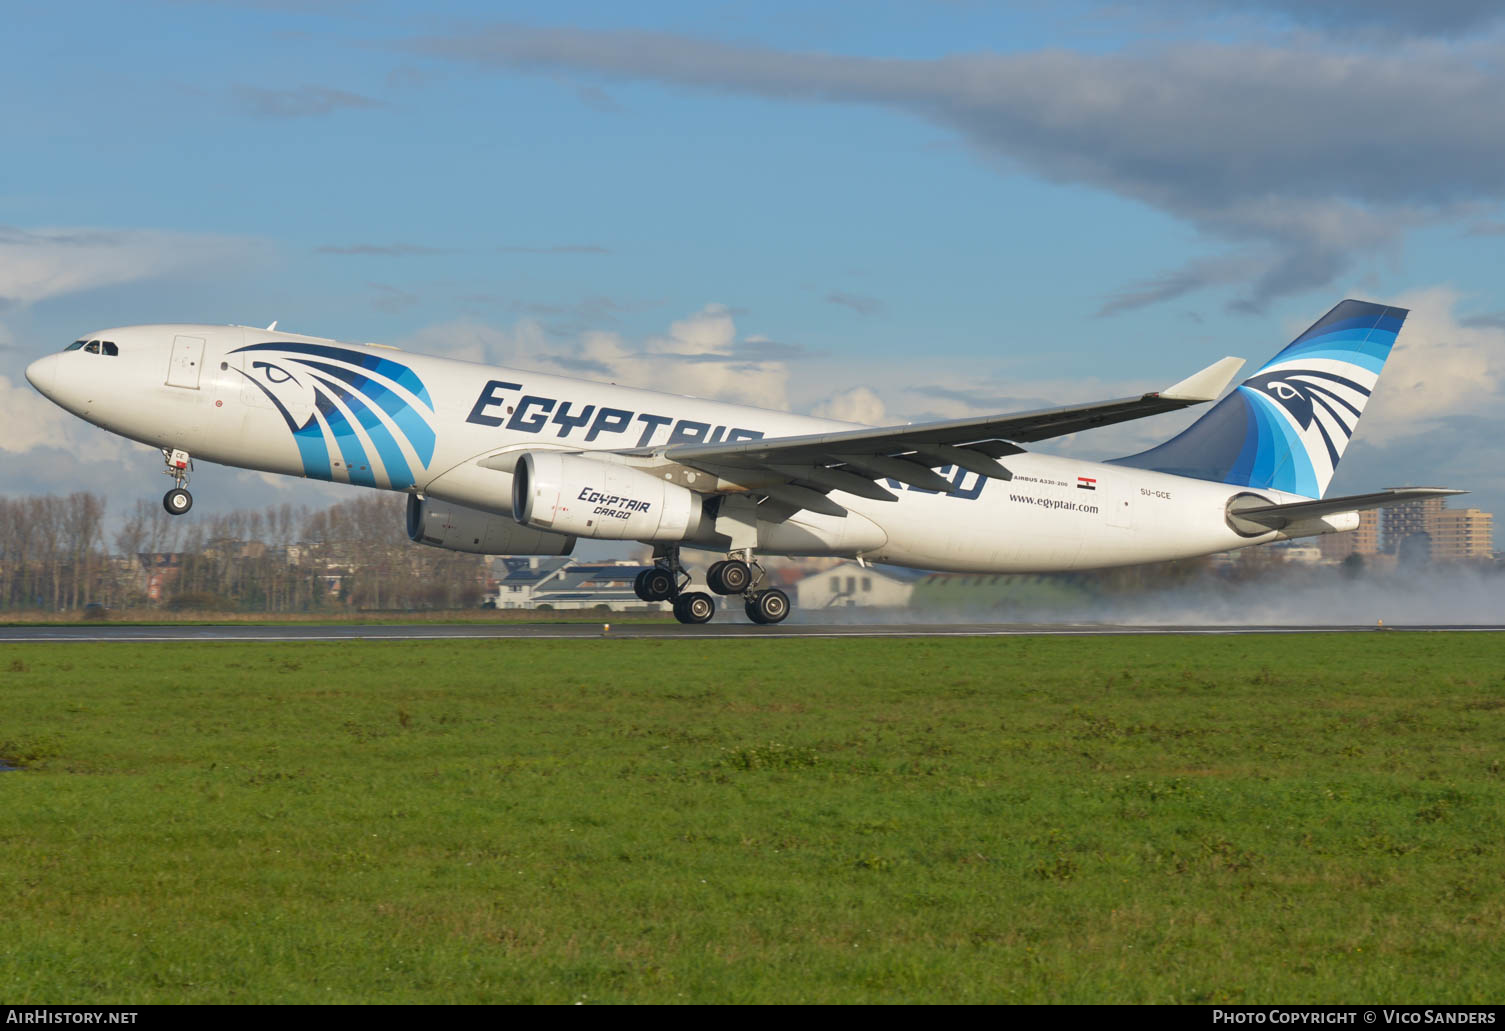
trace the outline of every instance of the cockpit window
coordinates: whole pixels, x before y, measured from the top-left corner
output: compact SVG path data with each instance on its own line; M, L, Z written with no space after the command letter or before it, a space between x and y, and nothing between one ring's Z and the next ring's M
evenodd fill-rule
M107 356L118 356L118 349L116 343L106 341L101 342L102 353Z
M100 354L100 341L89 341L84 349L87 353Z
M110 356L118 356L118 349L115 343L107 341L92 340L85 343L81 341L73 346L83 345L83 349L88 353ZM69 351L75 348L70 346Z
M77 340L70 344L65 350L65 352L77 350L83 348L85 345L86 341L82 340Z

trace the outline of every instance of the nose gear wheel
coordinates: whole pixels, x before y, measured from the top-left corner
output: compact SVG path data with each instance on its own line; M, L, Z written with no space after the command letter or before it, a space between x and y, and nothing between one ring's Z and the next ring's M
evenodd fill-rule
M188 452L178 449L162 448L166 468L165 472L174 479L175 487L167 492L163 498L164 509L171 515L183 515L191 509L193 502L192 495L186 488L192 469L192 461Z

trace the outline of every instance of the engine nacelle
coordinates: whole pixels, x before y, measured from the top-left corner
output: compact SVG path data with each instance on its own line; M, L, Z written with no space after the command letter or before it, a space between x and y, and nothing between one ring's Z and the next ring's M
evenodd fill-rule
M653 541L681 541L696 534L704 517L701 495L636 468L558 452L528 452L517 462L513 477L514 519L530 527L597 539Z
M576 542L576 537L522 526L510 518L435 499L409 495L407 510L407 533L411 541L450 550L491 555L530 555L563 556L571 554Z

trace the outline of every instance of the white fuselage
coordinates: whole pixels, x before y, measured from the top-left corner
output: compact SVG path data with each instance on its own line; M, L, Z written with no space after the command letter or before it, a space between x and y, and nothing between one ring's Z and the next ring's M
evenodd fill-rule
M684 396L348 343L338 347L401 363L418 376L432 405L422 411L432 430L431 449L351 418L347 448L330 448L328 469L312 468L290 429L289 412L313 411L313 396L299 397L291 380L277 402L247 378L256 354L240 349L262 343L334 346L333 341L244 327L158 324L107 330L90 337L114 342L118 355L70 351L39 360L27 373L38 389L67 410L107 430L161 448L186 450L199 460L270 472L350 482L424 495L508 516L512 514L512 481L507 456L548 449L585 452L794 435L853 428L850 424ZM882 480L899 500L879 501L839 492L830 496L850 513L841 518L802 511L780 525L760 524L759 549L771 553L841 555L928 569L988 572L1063 571L1190 557L1278 539L1348 529L1340 518L1248 537L1231 529L1224 508L1234 495L1255 493L1279 504L1297 497L1107 464L1023 452L1003 459L1013 480L984 479L974 472L941 469L960 489L955 495L936 494ZM383 449L373 431L403 453L401 462L370 461Z

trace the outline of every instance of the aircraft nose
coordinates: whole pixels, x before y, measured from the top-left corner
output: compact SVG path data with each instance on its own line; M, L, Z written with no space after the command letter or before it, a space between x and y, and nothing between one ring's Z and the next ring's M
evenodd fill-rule
M26 378L35 388L45 396L51 398L53 394L58 361L60 356L56 354L49 354L31 363L26 370Z

